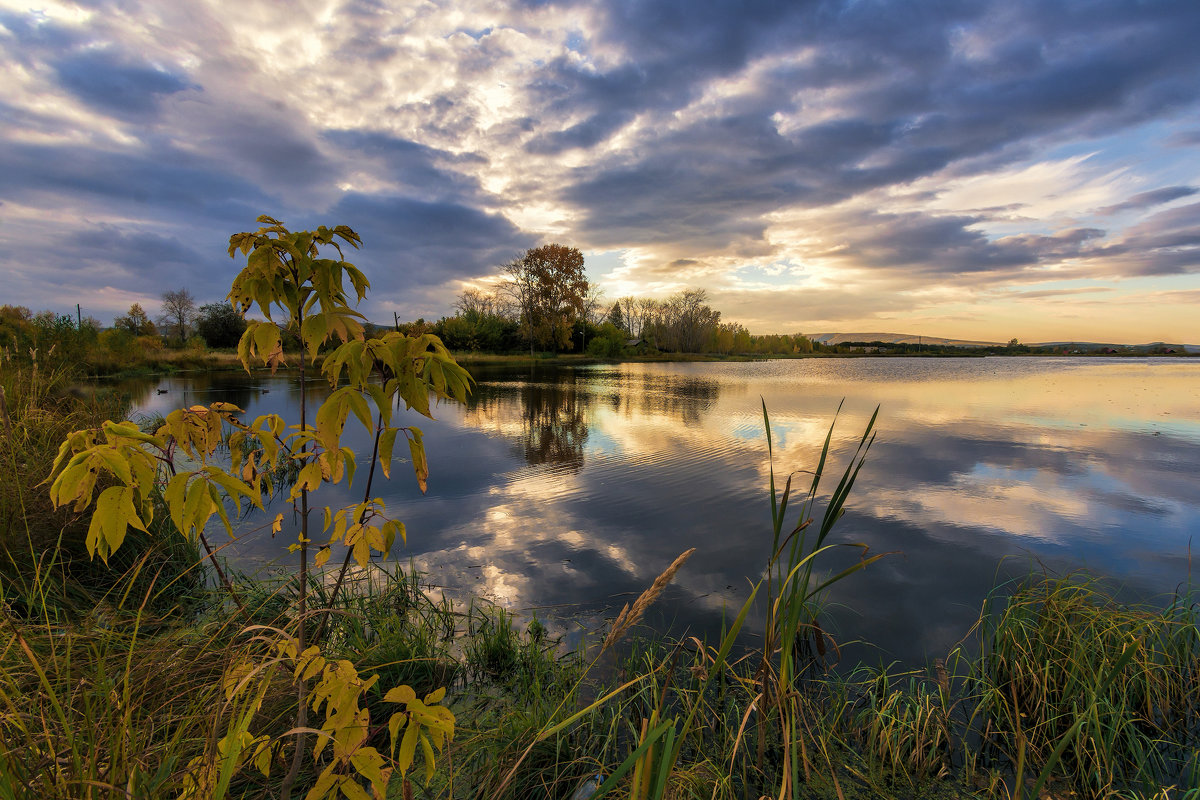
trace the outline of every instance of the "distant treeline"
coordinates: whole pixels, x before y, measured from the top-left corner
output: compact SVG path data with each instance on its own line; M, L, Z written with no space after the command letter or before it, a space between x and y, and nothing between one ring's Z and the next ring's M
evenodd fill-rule
M126 314L117 316L109 328L92 316L55 314L49 311L33 312L25 306L0 305L0 358L6 361L35 362L54 367L65 366L91 374L110 374L197 357L209 348L234 348L247 324L228 301L198 306L186 289L163 293L163 313L155 324L139 303L134 303Z
M603 358L641 353L672 353L790 355L834 350L815 343L801 333L789 334L753 335L738 322L721 322L721 312L708 305L705 289L688 289L663 299L624 297L611 303L603 302L584 284L585 296L578 301L578 310L562 325L549 325L538 319L537 306L515 300L512 281L489 294L472 288L462 293L456 303L456 314L430 323L422 319L396 325L404 333L430 332L438 335L452 351L507 354L532 349L585 353ZM546 331L562 331L552 338Z

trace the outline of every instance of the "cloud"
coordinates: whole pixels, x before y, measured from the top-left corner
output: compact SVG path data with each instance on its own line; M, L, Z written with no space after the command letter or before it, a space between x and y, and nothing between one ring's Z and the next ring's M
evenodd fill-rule
M423 300L422 293L445 283L487 274L536 242L534 238L523 233L500 215L486 213L469 206L446 202L427 202L396 196L378 196L350 193L323 215L326 219L311 224L350 224L364 240L363 252L346 257L365 270L373 283L369 309L404 307L414 292Z
M156 111L162 98L192 87L184 78L162 68L138 61L109 50L92 50L69 55L56 61L53 65L59 84L89 106L115 114L139 117L146 116Z
M1139 193L1118 204L1105 207L1097 210L1098 214L1108 216L1125 211L1142 209L1166 203L1196 194L1200 189L1188 186L1172 186Z
M9 220L52 211L60 233L151 232L205 253L265 211L295 224L329 218L366 229L395 256L384 262L392 305L419 295L421 313L432 314L460 280L484 278L517 250L547 239L625 255L625 266L611 273L625 292L650 293L700 280L716 293L746 290L747 270L789 268L772 276L778 294L754 318L789 320L782 291L852 279L858 297L828 295L853 307L887 307L875 290L931 300L933 283L948 290L937 303L973 292L978 301L1044 280L1145 278L1196 273L1193 216L1158 216L1197 192L1188 154L1196 135L1186 124L1200 105L1200 7L1193 4L1015 4L993 0L967 4L715 2L700 4L661 0L616 4L469 1L407 8L360 0L286 7L256 0L221 6L127 2L100 8L52 6L36 14L0 13L1 203ZM943 305L945 319L966 311Z

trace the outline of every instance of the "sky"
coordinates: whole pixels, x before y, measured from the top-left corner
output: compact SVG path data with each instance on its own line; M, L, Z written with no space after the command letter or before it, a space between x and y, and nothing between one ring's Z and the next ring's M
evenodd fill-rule
M706 288L712 306L756 333L874 331L988 340L1200 341L1200 4L1194 0L935 0L558 2L335 0L288 2L0 0L0 302L74 314L75 304L106 324L136 301L155 314L163 291L186 287L201 303L220 301L242 264L226 255L228 237L268 213L295 229L346 224L362 235L364 248L348 256L373 282L361 310L375 322L447 316L461 290L492 285L500 266L530 247L557 241L583 250L589 276L611 299Z

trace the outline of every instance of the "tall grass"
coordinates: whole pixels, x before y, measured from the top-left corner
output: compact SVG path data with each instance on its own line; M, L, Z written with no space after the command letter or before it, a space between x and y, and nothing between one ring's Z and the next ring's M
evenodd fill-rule
M972 673L985 747L1018 765L1016 772L1053 770L1063 784L1085 797L1104 797L1119 789L1154 790L1166 786L1200 787L1200 616L1193 595L1177 594L1166 607L1120 604L1092 578L1055 578L1024 586L999 608L993 599L981 618L985 651Z

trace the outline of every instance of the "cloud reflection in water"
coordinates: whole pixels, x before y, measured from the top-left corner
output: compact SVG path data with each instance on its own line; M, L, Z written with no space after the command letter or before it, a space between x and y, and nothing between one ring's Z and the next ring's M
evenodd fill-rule
M760 394L771 412L778 471L812 469L835 409L846 398L833 440L833 468L840 471L876 403L881 405L878 438L833 538L868 543L874 551L901 551L837 587L835 616L843 639L862 637L881 649L860 651L873 658L913 660L940 654L966 632L994 581L1029 571L1034 559L1052 569L1093 568L1146 595L1170 591L1187 576L1186 550L1200 523L1194 475L1200 474L1199 362L1066 359L863 359L727 363L639 364L568 369L478 370L479 390L466 406L440 406L437 422L416 422L425 430L431 473L429 494L421 496L404 464L378 492L409 529L408 547L396 550L443 584L485 594L513 608L556 606L589 617L619 606L687 547L699 548L656 609L658 623L714 632L722 610L739 607L764 564L770 535ZM251 415L274 409L292 418L294 398L273 378L239 376L239 399ZM167 379L168 395L149 395L143 407L156 409L166 398L221 399L218 378L204 384ZM260 537L237 546L237 557L253 564L279 555L279 544ZM356 501L361 488L323 490L317 505ZM350 446L369 453L365 435Z

